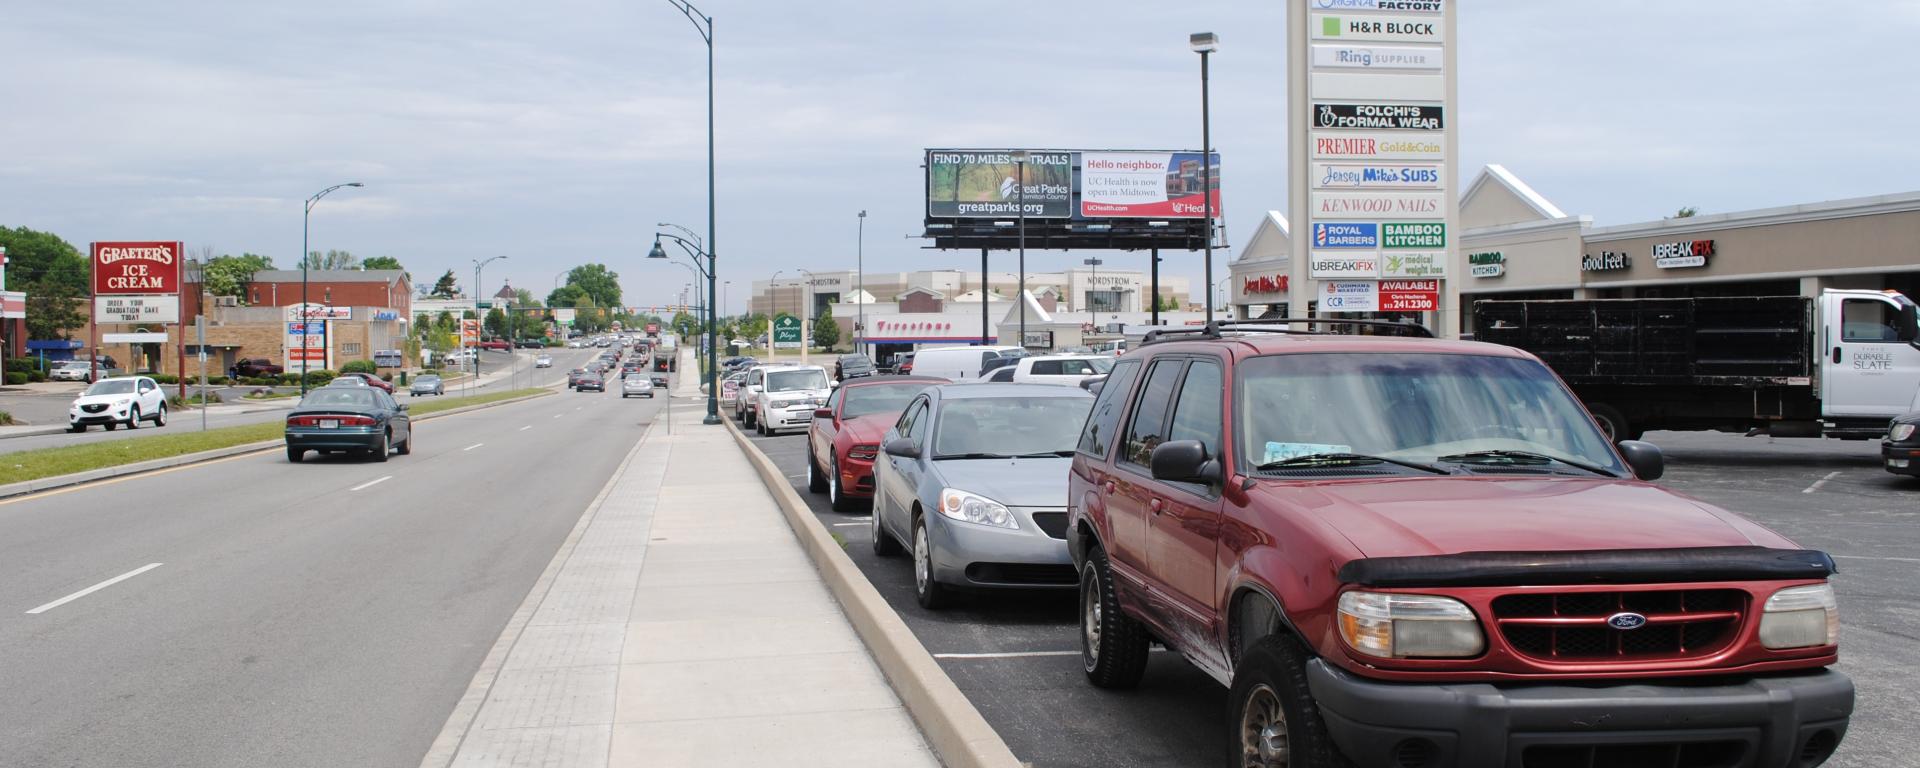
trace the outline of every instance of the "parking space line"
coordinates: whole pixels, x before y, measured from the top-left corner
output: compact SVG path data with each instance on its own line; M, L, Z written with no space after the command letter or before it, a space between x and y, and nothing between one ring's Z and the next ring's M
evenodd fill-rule
M1841 474L1840 470L1829 473L1825 476L1803 490L1802 493L1813 493L1817 491L1829 481Z
M522 427L517 431L526 431L532 428L532 425L527 425Z
M835 527L844 527L867 526L871 525L871 523L863 522L849 522L847 523L837 523L831 524Z
M461 450L465 451L470 451L478 448L484 446L484 443L477 443L466 447Z
M938 653L932 654L934 658L945 660L962 660L1047 657L1078 656L1083 652L1076 650L1069 651L1037 651L1015 652L977 653ZM1156 646L1148 649L1152 652L1165 652L1165 648Z
M351 488L350 491L359 491L373 486L392 478L392 475L387 475Z
M68 603L161 566L163 563L151 563L89 587L25 612L30 615L39 614Z

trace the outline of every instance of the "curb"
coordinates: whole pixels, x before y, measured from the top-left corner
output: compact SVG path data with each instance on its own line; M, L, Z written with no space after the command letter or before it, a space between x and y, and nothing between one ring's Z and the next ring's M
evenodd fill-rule
M1023 764L939 665L787 483L784 474L745 435L731 419L722 421L783 511L795 535L812 560L877 663L946 768L1022 768Z
M0 498L26 495L60 488L198 463L245 454L278 449L284 446L284 439L251 443L175 456L57 476L0 485ZM464 406L423 416L417 420L424 421L524 401L554 393L550 391L494 402Z

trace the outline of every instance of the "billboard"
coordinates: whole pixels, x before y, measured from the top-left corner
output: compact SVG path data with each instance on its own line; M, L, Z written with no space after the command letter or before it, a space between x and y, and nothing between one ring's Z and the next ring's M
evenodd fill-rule
M178 294L180 290L180 264L183 251L181 242L150 241L98 242L92 244L94 295L137 295Z
M1080 197L1080 215L1089 218L1204 218L1206 214L1205 175L1210 172L1212 205L1215 217L1220 217L1220 158L1216 152L1209 157L1210 170L1202 167L1201 154L1197 152L1082 152L1081 156Z
M926 153L928 216L934 218L989 218L1002 219L1021 215L1024 204L1026 218L1068 218L1072 216L1073 153L1065 151L1031 151L1025 166L1025 179L1015 179L1021 171L1010 150L931 150Z

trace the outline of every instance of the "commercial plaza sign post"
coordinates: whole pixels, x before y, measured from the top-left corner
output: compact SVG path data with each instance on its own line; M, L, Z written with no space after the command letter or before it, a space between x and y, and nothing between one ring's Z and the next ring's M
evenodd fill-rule
M1288 93L1291 220L1310 224L1312 236L1292 239L1288 272L1296 289L1289 315L1306 317L1304 299L1315 298L1320 312L1457 312L1457 293L1446 280L1457 245L1447 236L1458 216L1456 89L1456 3L1452 0L1288 0L1289 68ZM1436 316L1435 331L1451 336L1457 324ZM1317 288L1303 280L1322 280Z
M789 315L782 315L775 319L772 331L773 349L796 349L802 346L800 318Z

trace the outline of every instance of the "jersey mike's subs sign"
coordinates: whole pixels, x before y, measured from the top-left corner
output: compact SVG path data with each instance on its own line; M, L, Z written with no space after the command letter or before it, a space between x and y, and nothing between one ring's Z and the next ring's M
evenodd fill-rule
M180 293L182 246L180 242L95 242L92 247L94 290L95 295L174 294Z

